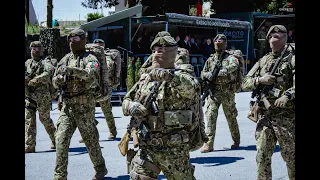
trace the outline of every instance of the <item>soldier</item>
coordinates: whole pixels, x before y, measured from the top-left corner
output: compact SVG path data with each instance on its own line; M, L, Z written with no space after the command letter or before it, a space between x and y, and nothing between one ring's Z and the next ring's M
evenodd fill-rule
M78 128L86 146L95 170L95 174L92 179L97 180L104 179L104 177L108 172L105 165L105 161L103 157L99 143L99 134L94 120L95 118L95 98L99 84L98 80L100 72L99 62L95 56L85 51L85 43L86 43L84 30L76 29L71 31L67 38L70 44L71 52L65 55L59 62L53 78L53 85L61 90L62 102L62 107L57 124L56 139L56 145L57 149L56 154L56 166L54 172L54 180L66 180L67 178L68 152L70 141L75 130Z
M111 59L109 59L110 57L108 53L111 53L106 51L105 52L107 65L108 65L109 80L108 89L108 95L110 98L104 101L99 102L101 109L104 114L109 130L110 134L108 138L109 140L113 140L117 137L117 132L114 117L112 111L111 97L112 95L112 88L116 88L120 83L121 60L117 62L115 62ZM101 39L95 39L93 43L103 47L104 49L105 47L105 42ZM83 144L83 139L80 139L79 142ZM96 119L95 122L96 126L99 123Z
M290 49L286 49L287 34L286 36L287 31L285 27L281 25L272 25L267 34L267 40L269 41L272 52L268 53L259 60L252 68L244 78L242 86L244 91L250 91L267 85L279 90L280 96L276 97L271 93L265 97L271 105L269 109L266 108L262 102L258 103L256 132L255 133L257 152L256 158L258 173L257 180L272 180L271 158L277 143L277 140L281 148L281 154L287 165L288 174L290 180L295 180L295 57ZM270 73L276 60L282 56L280 63L275 72L275 75Z
M25 153L31 153L35 152L36 140L36 111L38 110L39 114L39 118L41 122L44 126L52 142L50 148L55 150L55 139L54 134L56 129L50 117L50 106L51 100L50 89L49 85L54 69L49 59L43 59L43 48L41 42L37 41L30 42L31 57L33 57L25 62L25 74L26 72L25 81L25 124L26 128L25 141Z
M121 62L121 60L115 63L112 59L111 60L107 54L106 55L108 67L109 77L109 89L110 97L108 100L99 102L100 104L101 109L104 114L110 133L109 137L107 138L113 140L117 136L117 132L115 124L114 117L112 111L111 96L112 92L112 88L116 88L120 83ZM104 47L105 49L105 42L101 39L95 39L93 43L97 44Z
M205 113L207 118L207 125L206 132L209 139L207 143L204 143L200 151L203 153L212 152L213 150L216 127L216 123L218 115L218 110L221 104L227 120L231 134L233 142L230 149L238 148L240 143L240 134L238 124L236 118L238 114L236 107L235 100L236 82L239 69L239 60L233 55L226 51L226 46L227 40L226 36L222 34L218 34L214 39L215 54L211 54L210 58L207 60L201 73L201 79L210 81L213 93L213 97L209 95L206 99L206 107L207 109ZM214 75L213 70L220 65L221 65L220 69L217 75Z
M200 98L199 93L200 85L190 73L186 73L180 70L174 70L174 64L177 53L177 45L175 41L169 34L160 37L156 37L151 46L154 51L151 61L152 65L148 68L149 72L142 73L140 79L125 96L122 107L125 116L132 116L139 120L143 120L143 124L149 129L138 128L139 149L131 163L130 179L157 179L158 174L162 171L168 180L177 179L195 179L193 175L194 168L189 161L190 142L189 140L188 127L193 126L194 118L199 118L199 106ZM150 107L150 103L153 103L153 108ZM159 110L158 114L155 110Z

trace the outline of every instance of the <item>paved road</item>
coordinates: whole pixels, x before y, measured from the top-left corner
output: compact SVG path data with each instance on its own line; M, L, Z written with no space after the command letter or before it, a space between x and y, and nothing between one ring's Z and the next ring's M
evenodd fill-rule
M225 150L224 147L230 147L232 140L222 108L220 106L217 124L216 138L214 147L215 151L210 153L202 154L199 150L191 153L191 163L196 166L195 177L199 180L256 180L256 164L255 160L256 150L254 134L256 124L246 118L248 111L248 105L250 98L250 93L240 93L236 95L236 105L238 109L238 120L241 136L241 147L237 150ZM96 107L96 117L99 122L97 126L100 134L100 143L103 155L106 161L106 165L109 172L105 178L109 180L114 179L124 180L130 178L126 173L126 160L119 152L117 145L124 132L129 121L129 117L124 117L120 106L114 106L113 111L115 118L118 134L117 138L113 141L107 140L109 133L106 123L100 107ZM55 165L55 151L49 149L50 144L50 140L37 116L37 140L36 153L28 154L25 155L25 180L53 180L53 173ZM68 180L90 180L94 174L94 170L87 151L85 145L77 142L81 138L78 130L76 130L71 141L69 152ZM272 159L273 180L288 180L286 165L282 159L278 144ZM54 103L51 113L52 120L56 123L59 113ZM161 174L158 179L165 179L165 175Z

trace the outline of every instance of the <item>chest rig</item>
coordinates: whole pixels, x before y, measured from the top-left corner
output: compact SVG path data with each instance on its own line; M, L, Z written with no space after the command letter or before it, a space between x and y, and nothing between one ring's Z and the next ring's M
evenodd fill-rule
M275 72L276 79L276 83L274 84L274 88L277 93L275 93L280 95L286 90L293 86L293 72L292 74L293 67L291 63L292 56L293 56L292 52L291 52L287 50L284 54L282 59L278 67ZM272 53L268 54L265 60L260 66L261 70L260 72L260 76L262 76L267 73L271 72L271 71L275 65L275 64L279 57L279 56L280 55Z
M150 136L146 139L140 138L139 143L141 146L146 145L151 146L154 148L162 149L165 147L178 145L182 143L187 143L189 140L189 136L187 127L191 125L193 120L193 113L188 106L191 102L184 101L178 98L173 86L171 82L163 82L158 86L157 94L154 98L156 105L159 109L159 113L155 116L152 112L147 118L145 124L150 132ZM150 91L156 82L150 82L141 85L140 91L137 92L136 97L140 102L144 102ZM152 111L148 108L149 112ZM172 99L176 99L175 101Z
M77 95L82 94L84 93L86 89L85 86L85 81L77 77L73 76L67 76L66 79L66 88L65 92L67 96L73 96ZM75 59L74 55L71 54L67 59L66 63L65 65L69 67L74 67L78 68L83 69L85 68L84 61L84 55L86 54L83 54L79 56Z

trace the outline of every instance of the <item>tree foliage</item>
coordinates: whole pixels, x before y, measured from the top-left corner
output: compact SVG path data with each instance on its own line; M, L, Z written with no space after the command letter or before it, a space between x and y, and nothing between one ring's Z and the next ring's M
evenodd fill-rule
M89 22L100 18L104 17L104 15L97 12L93 13L88 13L87 16L87 22Z
M109 8L110 8L114 6L119 4L118 0L86 0L82 2L81 1L81 5L86 8L97 9L102 7Z

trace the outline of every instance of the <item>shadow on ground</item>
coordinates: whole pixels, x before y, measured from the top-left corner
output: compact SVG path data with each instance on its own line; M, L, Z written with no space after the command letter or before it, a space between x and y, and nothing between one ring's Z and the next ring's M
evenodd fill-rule
M104 180L126 180L130 179L129 175L122 175L124 176L112 177L105 177ZM159 175L158 178L158 180L166 179L164 175Z
M237 161L245 159L242 157L195 157L197 158L192 158L190 159L190 163L200 164L204 164L204 165L209 167L210 166L216 166L228 164L233 163Z
M248 146L240 146L240 147L235 149L225 148L221 150L214 150L215 152L218 151L216 152L222 151L226 151L241 150L256 151L257 149L256 150L256 145L250 145ZM277 144L274 150L274 153L279 152L280 152L280 146L278 145Z

